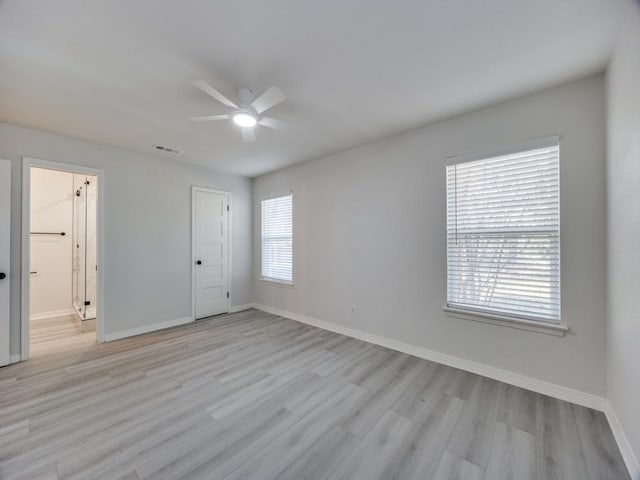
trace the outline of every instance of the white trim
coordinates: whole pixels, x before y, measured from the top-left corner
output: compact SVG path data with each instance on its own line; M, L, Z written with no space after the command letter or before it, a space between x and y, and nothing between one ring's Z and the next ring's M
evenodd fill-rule
M530 320L482 312L475 310L470 310L451 307L445 305L442 307L448 317L456 318L503 326L541 333L550 335L563 336L568 330L567 325L554 323Z
M295 252L294 248L295 218L295 207L293 195L294 191L291 188L287 193L270 195L262 197L259 201L260 221L260 238L259 242L260 248L260 271L259 280L268 284L283 287L294 288L295 268ZM263 234L262 230L263 220L263 202L274 199L287 197L287 195L291 197L292 234L291 237L292 262L291 269L291 281L268 277L262 274L263 266L262 258L263 242Z
M448 305L449 291L449 249L448 226L445 230L447 250L447 271L446 275L447 297L443 310L452 312L453 316L470 314L478 317L459 316L462 318L515 328L561 336L569 329L562 321L562 237L561 233L562 229L561 202L562 196L560 163L562 146L560 135L553 135L526 142L497 149L492 152L488 151L464 154L447 157L445 161L445 182L448 196L448 171L449 167L465 163L516 154L538 149L557 147L558 151L557 161L558 191L558 202L557 206L558 224L557 234L559 247L557 253L559 270L558 275L559 288L558 313L557 319L552 320L561 328L555 328L550 327L546 329L534 328L533 324L528 324L526 320L540 321L533 317L524 315L512 316L490 312L484 313L480 309L470 312L458 307ZM447 219L449 214L449 200L447 200L445 207Z
M260 198L260 203L265 200L269 200L282 197L289 196L293 196L293 189L291 188L285 193L279 193L267 194L267 195Z
M98 191L96 201L97 254L96 258L98 266L96 285L97 308L96 313L96 336L98 342L104 342L104 273L106 266L104 259L104 199L103 170L101 169L72 164L42 160L28 157L22 157L22 165L21 240L21 268L20 272L21 298L21 306L20 310L21 320L21 360L27 360L29 356L29 330L30 308L29 300L30 286L29 264L30 260L30 238L29 234L30 220L30 167L35 167L81 174L93 175L97 177Z
M253 307L260 310L351 337L445 365L460 369L563 400L600 411L604 411L606 400L602 397L578 390L566 387L487 365L395 340L343 326L335 323L317 319L303 315L260 304L254 302Z
M210 188L192 185L191 210L191 268L192 284L191 288L192 292L192 306L191 317L194 322L196 319L196 275L195 264L196 260L195 256L196 244L195 226L196 222L196 193L200 192L211 193L226 196L229 208L227 218L228 225L227 232L227 285L229 296L227 299L227 313L231 313L232 295L233 297L232 286L232 214L233 210L232 201L232 192Z
M37 320L49 318L54 318L66 316L71 315L76 315L75 309L70 308L68 309L64 309L46 312L39 313L30 315L30 320Z
M189 316L190 317L184 317L145 325L104 335L104 341L107 342L139 335L148 333L173 327L183 325L189 323L193 323L193 318Z
M268 284L281 287L287 287L291 288L294 287L294 283L292 282L282 280L274 279L267 277L261 276L259 279L260 281L265 283Z
M229 311L229 313L235 313L247 310L253 308L253 306L250 302L249 304L245 304L236 306L232 306Z
M625 434L622 426L616 414L612 404L609 400L606 400L604 411L605 414L628 471L631 479L640 479L640 463L635 455L628 439Z
M11 218L14 205L12 199L13 182L12 177L12 163L8 160L0 159L0 168L3 172L8 174L8 188L4 189L4 184L2 195L3 199L8 199L8 211L6 211L8 223L8 227L2 234L2 241L6 240L6 246L8 254L8 258L2 260L3 265L0 265L0 267L5 275L5 282L7 290L6 303L0 312L0 317L5 317L1 320L0 330L2 333L2 344L0 356L0 365L4 366L6 361L8 364L12 363L11 346L11 338L13 331L11 319L12 290L11 283L12 279L11 264L12 255L11 251L12 245L12 218Z
M514 154L527 151L556 146L560 146L560 135L554 135L506 147L498 148L492 151L483 151L450 156L446 158L446 165L449 166L474 161Z
M21 222L21 265L20 274L21 290L20 288L21 302L20 312L21 318L21 327L20 331L21 343L20 354L23 361L29 359L29 335L30 301L29 297L30 277L30 263L29 259L30 251L30 239L29 235L30 223L30 166L25 158L23 158L22 185Z
M14 354L10 355L9 364L17 363L21 361L21 356L18 352L18 354Z
M631 478L640 480L640 464L633 451L610 401L603 397L530 377L439 352L401 342L347 327L331 322L321 320L257 303L253 303L252 307L265 312L284 317L310 325L371 343L480 375L562 400L604 412Z

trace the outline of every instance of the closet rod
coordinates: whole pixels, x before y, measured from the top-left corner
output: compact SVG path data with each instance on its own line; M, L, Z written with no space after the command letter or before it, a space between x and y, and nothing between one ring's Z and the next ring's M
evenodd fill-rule
M31 235L56 235L65 236L66 234L64 231L62 232L30 232Z

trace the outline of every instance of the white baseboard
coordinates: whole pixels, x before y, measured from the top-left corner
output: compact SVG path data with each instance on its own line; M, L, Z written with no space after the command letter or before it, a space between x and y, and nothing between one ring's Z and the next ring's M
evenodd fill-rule
M253 308L253 304L249 303L250 304L245 304L241 305L233 306L230 308L229 313L234 313L250 309L251 308Z
M9 364L17 363L21 361L21 354L17 353L19 354L14 354L10 355L9 362Z
M191 316L169 320L141 326L113 333L105 333L103 340L104 342L108 342L116 340L139 335L169 328L189 323L194 321Z
M467 371L556 398L603 412L606 416L630 476L634 480L640 480L640 465L633 451L610 401L603 397L548 382L475 362L369 333L330 322L287 311L262 304L254 303L252 307L269 313L361 340L442 364Z
M620 422L610 401L606 399L604 412L606 416L625 463L631 479L640 479L640 463L635 455L627 438Z
M605 411L606 400L602 397L505 370L406 343L343 326L335 323L322 320L264 305L254 303L253 307L260 310L297 321L395 350L490 378L556 398L601 411Z
M193 317L185 317L142 326L117 332L105 334L103 341L107 342L151 332L185 324L194 321ZM229 313L235 313L253 308L253 304L244 304L242 305L234 306L230 308Z
M67 308L69 309L64 309L34 314L30 314L30 320L37 320L49 318L53 318L71 315L75 314L75 310L72 308Z

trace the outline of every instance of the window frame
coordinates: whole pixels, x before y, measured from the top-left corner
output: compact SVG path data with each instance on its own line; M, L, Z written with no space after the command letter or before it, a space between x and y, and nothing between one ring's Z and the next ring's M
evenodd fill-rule
M260 199L260 272L259 279L263 282L274 285L284 287L294 287L294 205L293 190L291 190L286 193L270 195ZM263 226L264 210L264 202L269 200L280 199L278 198L291 197L291 281L267 276L263 274L264 268L263 256L264 244Z
M562 147L559 136L550 136L509 147L486 152L458 155L446 158L445 167L508 155L522 153L540 148L552 147L558 147L558 229L557 233L558 243L558 279L559 285L558 292L560 296L558 303L558 320L552 320L539 318L523 312L523 315L512 315L481 307L475 308L468 308L456 305L449 305L449 237L448 222L449 208L445 201L445 224L446 272L445 301L442 308L449 317L459 318L550 334L562 336L569 328L563 323L562 308L562 289L561 274L562 270L561 253L562 248L561 235L561 189L561 168L560 159ZM445 194L449 195L449 188L447 178L447 168L445 168Z

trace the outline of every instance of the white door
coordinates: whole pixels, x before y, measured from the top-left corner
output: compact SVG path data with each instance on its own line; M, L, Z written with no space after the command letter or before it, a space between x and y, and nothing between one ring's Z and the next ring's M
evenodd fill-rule
M228 312L229 308L228 268L229 254L229 195L207 191L202 189L194 189L193 195L194 221L193 229L194 241L195 297L195 315L197 319Z
M10 265L10 214L11 210L10 206L11 196L11 165L9 161L4 160L0 160L0 366L9 364L10 358L10 321L9 316L10 282L9 273Z

